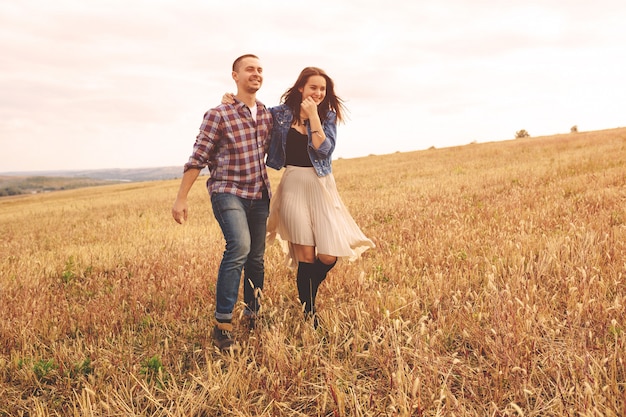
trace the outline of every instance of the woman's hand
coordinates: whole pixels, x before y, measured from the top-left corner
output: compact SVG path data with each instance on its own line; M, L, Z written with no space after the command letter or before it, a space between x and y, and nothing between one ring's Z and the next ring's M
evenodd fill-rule
M301 106L301 117L303 113L304 113L309 121L309 129L311 133L311 139L313 147L317 150L325 140L326 138L319 116L317 109L317 105L315 101L310 96L302 101Z
M305 113L308 119L310 119L313 117L318 116L317 109L317 105L313 99L310 96L308 97L302 101L301 106L301 111Z
M234 99L235 95L232 93L225 93L222 98L221 103L224 104L232 104L236 101Z

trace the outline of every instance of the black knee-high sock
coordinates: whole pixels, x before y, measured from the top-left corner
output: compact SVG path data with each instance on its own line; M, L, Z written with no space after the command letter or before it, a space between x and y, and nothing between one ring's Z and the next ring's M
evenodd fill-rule
M315 268L315 272L311 288L311 296L313 308L315 305L315 301L316 297L319 287L326 277L328 272L336 265L336 260L331 264L326 264L322 262L317 257L314 264Z
M316 267L314 263L298 262L297 281L297 285L300 302L304 305L304 310L305 314L314 313L314 301L312 295L313 281L316 271Z

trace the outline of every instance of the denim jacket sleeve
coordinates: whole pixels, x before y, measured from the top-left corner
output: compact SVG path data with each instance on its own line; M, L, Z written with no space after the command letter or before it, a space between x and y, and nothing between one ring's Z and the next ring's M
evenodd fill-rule
M308 153L313 166L318 176L321 177L328 175L332 172L331 160L336 142L336 114L330 110L322 125L323 130L326 137L318 149L314 149L312 142L312 136L309 128L307 127L309 139Z
M312 143L312 135L309 127L308 126L309 140L309 146L313 151L319 158L330 158L334 150L336 142L336 114L330 110L322 126L326 138L317 150L314 149Z
M274 169L279 170L284 167L286 159L286 141L287 133L291 125L292 119L291 113L286 106L282 105L270 108L273 121L269 151L267 156L266 165Z

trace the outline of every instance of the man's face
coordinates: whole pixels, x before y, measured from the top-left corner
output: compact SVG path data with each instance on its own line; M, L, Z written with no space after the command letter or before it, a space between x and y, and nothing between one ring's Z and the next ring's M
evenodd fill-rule
M239 90L249 93L256 93L261 87L263 80L263 69L259 60L251 57L248 57L241 60L237 69L233 71L232 76L236 83Z

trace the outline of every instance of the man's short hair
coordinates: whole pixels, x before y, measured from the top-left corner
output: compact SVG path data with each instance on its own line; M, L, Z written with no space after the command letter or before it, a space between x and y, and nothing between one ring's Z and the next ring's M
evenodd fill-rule
M232 66L232 70L236 72L238 69L239 65L243 59L248 58L252 58L259 59L256 55L252 54L246 54L239 57L234 61Z

